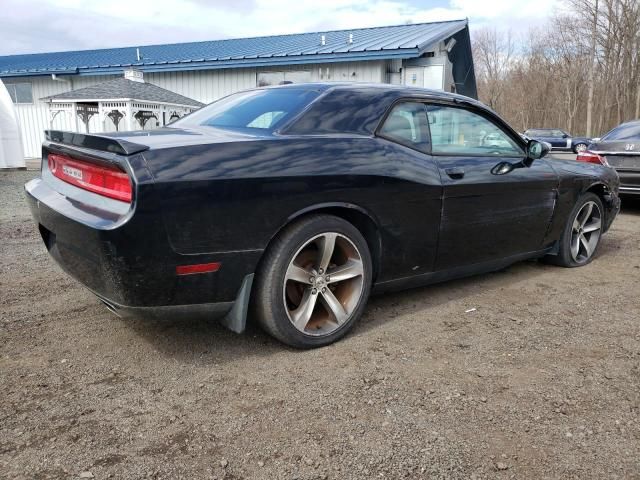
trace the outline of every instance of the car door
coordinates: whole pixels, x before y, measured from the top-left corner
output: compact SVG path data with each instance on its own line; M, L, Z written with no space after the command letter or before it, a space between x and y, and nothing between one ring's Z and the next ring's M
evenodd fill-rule
M553 146L551 147L561 149L570 148L570 138L566 138L569 136L564 132L558 129L550 131L550 139L549 143Z
M538 135L534 135L533 138L539 141L547 142L548 143L553 147L554 139L552 131L548 130L540 130L539 132L538 130Z
M541 249L544 237L555 207L558 177L546 160L536 160L529 168L520 163L526 157L521 143L498 119L472 107L441 103L427 103L431 145L431 154L438 164L443 185L443 203L436 263L436 271L491 261ZM505 162L520 166L502 174L499 166ZM484 143L487 137L492 139L489 145Z
M560 148L570 150L573 148L573 139L572 135L566 132L561 130L560 132L561 134Z
M384 141L380 154L390 160L385 170L388 175L386 182L390 187L395 184L399 192L392 198L381 199L381 209L387 213L382 216L392 219L386 228L388 232L385 241L386 261L394 265L386 269L392 270L396 276L416 275L433 271L438 243L439 227L442 205L442 189L439 170L435 162L430 155L429 131L427 121L426 106L420 100L406 99L395 104L391 109L376 133Z

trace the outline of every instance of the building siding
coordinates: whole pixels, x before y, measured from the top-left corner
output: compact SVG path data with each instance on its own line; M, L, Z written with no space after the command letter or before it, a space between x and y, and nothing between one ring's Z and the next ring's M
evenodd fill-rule
M25 77L6 79L4 83L32 83L33 104L16 104L15 108L22 133L23 149L27 158L39 158L41 154L41 145L44 139L44 130L51 128L66 130L75 130L75 124L69 117L62 114L58 115L51 126L47 103L43 102L41 98L92 85L115 77L113 76L102 76L98 77L74 77L69 82L55 81L48 77ZM96 130L99 126L99 121L95 116L91 122L90 129Z
M206 104L229 94L256 86L257 76L260 72L309 71L311 81L343 81L385 83L389 81L389 61L362 61L334 63L280 66L269 68L242 68L155 73L145 73L144 80ZM117 77L113 75L106 76L83 76L61 77L70 81L56 81L48 77L15 77L4 79L5 83L22 83L27 82L32 84L33 103L15 105L23 136L23 144L26 158L38 158L41 154L41 145L44 139L44 130L51 128L66 130L75 130L75 122L66 115L60 113L51 125L47 103L40 99L79 88L90 86ZM90 122L90 131L99 131L101 127L99 118L95 115Z

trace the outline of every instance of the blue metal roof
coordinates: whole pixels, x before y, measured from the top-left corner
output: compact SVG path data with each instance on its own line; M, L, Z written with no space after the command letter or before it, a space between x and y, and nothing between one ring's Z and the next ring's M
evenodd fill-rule
M199 42L79 51L4 56L0 58L0 77L60 74L73 74L88 75L121 73L123 68L132 66L147 72L266 66L288 64L315 63L417 57L428 47L453 35L467 27L467 20L452 21L333 31ZM140 52L141 60L137 62L137 48ZM325 45L320 44L322 35L325 39ZM353 43L348 43L351 34Z

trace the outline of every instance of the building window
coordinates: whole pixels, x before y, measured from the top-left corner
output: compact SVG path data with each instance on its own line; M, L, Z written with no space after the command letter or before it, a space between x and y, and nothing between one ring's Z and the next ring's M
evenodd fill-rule
M33 103L32 87L31 83L18 83L12 84L10 83L5 85L14 104L29 104Z

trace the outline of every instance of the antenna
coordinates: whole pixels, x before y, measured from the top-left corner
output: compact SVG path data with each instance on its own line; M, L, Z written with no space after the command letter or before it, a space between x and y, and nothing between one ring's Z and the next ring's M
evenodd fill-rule
M136 48L136 53L137 61L139 62L142 58L141 54L140 53L140 49L138 48Z

